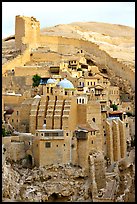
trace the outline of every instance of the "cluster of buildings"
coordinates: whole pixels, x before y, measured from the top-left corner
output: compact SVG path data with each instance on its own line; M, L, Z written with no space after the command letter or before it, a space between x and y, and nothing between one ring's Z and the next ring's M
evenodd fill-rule
M111 164L125 158L127 153L127 141L130 135L130 125L126 112L132 110L130 103L122 103L120 96L119 87L112 86L108 75L100 72L99 69L92 59L87 58L83 50L79 50L75 56L66 55L61 58L58 65L54 63L46 68L46 64L38 66L36 63L40 64L40 52L34 52L35 56L31 53L31 60L24 65L19 65L12 70L12 77L20 76L19 73L24 69L21 75L28 79L28 83L32 85L32 76L38 73L41 77L38 89L32 98L32 87L31 85L28 94L15 94L16 84L14 84L15 90L11 93L5 91L2 96L2 116L3 122L12 132L12 136L3 137L3 142L7 152L7 158L16 161L23 159L27 156L32 165L40 166L44 166L52 164L66 164L70 163L84 168L87 173L89 171L91 156L97 152L102 155L97 163L98 158L93 156L98 175L100 169L104 169L105 162L104 157L106 156ZM100 188L105 185L105 180L103 176L102 182L97 182ZM118 108L113 111L113 104ZM105 175L103 170L99 173ZM41 56L43 62L43 52ZM44 60L48 62L47 58ZM6 78L11 77L7 75Z

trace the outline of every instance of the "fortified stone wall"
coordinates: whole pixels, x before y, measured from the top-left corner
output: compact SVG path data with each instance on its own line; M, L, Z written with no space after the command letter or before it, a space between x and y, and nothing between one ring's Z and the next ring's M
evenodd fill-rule
M132 66L128 66L119 61L115 58L113 58L107 53L99 48L99 45L95 44L95 43L84 40L80 40L71 38L68 38L60 36L40 36L40 38L38 42L40 46L41 42L43 46L47 46L47 45L53 50L60 53L65 53L65 49L68 54L69 50L71 53L71 46L75 47L75 48L84 50L92 54L95 58L97 63L104 65L112 70L113 70L116 75L121 77L125 79L130 81L131 84L133 89L135 89L135 72L133 67ZM62 49L63 47L63 51Z
M30 48L33 47L33 48L37 46L37 40L39 36L40 30L40 25L39 21L38 21L33 17L18 16L20 15L16 16L15 25L16 23L15 30L15 44L17 49L21 49L22 51L23 47L22 45L24 45L28 44ZM31 44L30 42L31 40Z
M126 80L130 81L131 87L132 85L133 90L135 90L135 70L131 67L124 64L120 62L115 58L110 57L110 55L104 51L99 48L99 45L95 44L95 43L84 40L63 37L61 36L44 36L40 35L40 32L39 23L36 19L32 17L32 18L17 16L16 19L16 25L15 34L16 46L20 49L22 49L22 45L24 44L31 48L33 47L34 48L40 46L48 46L51 50L64 54L66 49L67 53L71 52L71 48L75 48L84 50L90 53L96 58L96 62L105 66L111 69L116 75L121 77ZM27 61L29 61L29 48L27 48L27 49L23 55L19 56L10 62L8 63L3 66L2 71L3 75L9 68L10 70L16 66L22 65ZM22 27L21 29L20 31L20 27ZM31 43L30 41L31 38ZM24 55L26 54L27 56Z
M26 49L25 50L22 54L17 56L17 57L10 61L9 61L3 65L2 66L2 75L6 76L7 74L5 73L9 70L11 70L15 69L16 66L23 66L26 62L30 61L30 49L28 48Z
M4 105L7 106L13 107L17 106L23 102L24 98L24 96L9 95L2 95L2 96L4 100Z
M33 62L43 62L41 61L46 62L52 62L56 63L56 62L61 60L62 58L62 56L60 54L52 52L48 52L44 53L39 51L35 52L34 51L31 55L30 61L31 60Z
M47 68L45 68L41 66L22 66L24 67L20 66L19 67L15 67L15 76L24 76L28 77L26 76L31 76L31 77L36 74L37 74L42 77L43 76L47 76L47 77L49 76L49 72L48 72Z
M24 94L24 92L30 89L30 86L32 86L32 76L11 76L12 77L3 77L2 80L2 87L3 93L7 91L12 91L12 90L16 93ZM23 70L24 75L27 73L25 71L25 74Z

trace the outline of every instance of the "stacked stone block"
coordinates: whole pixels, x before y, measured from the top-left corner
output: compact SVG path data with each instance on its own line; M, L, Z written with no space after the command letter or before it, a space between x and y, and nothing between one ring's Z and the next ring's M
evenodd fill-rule
M113 139L113 147L114 161L119 161L121 157L120 148L120 136L118 123L114 120L112 122Z
M106 136L107 134L106 138L106 142L107 148L106 146L107 150L107 153L106 151L107 156L110 160L111 164L112 163L114 162L113 151L113 143L112 130L111 125L107 120L106 122Z
M34 134L36 129L37 129L37 117L39 102L40 102L40 98L38 98L34 100L31 107L30 118L30 131L33 135Z

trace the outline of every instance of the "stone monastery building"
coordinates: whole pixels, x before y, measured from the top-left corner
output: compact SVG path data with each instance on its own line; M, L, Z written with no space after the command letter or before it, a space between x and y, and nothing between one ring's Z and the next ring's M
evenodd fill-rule
M9 137L3 139L7 152L8 157L16 161L23 159L25 155L29 155L32 160L32 165L40 166L44 166L52 164L65 164L70 163L74 165L78 165L83 168L88 172L91 160L96 164L96 174L105 175L98 169L104 169L104 155L108 158L111 164L118 161L122 158L126 157L126 138L128 137L129 129L127 118L122 109L119 94L119 88L111 85L107 75L100 72L97 66L92 59L87 58L85 53L89 50L96 53L96 45L91 45L87 42L66 38L54 36L46 36L40 34L40 23L33 17L16 16L15 39L16 48L20 50L22 54L11 61L3 65L3 75L8 78L9 71L14 71L13 80L20 76L25 77L26 88L32 83L32 76L39 73L41 79L38 92L32 96L30 91L27 92L23 86L22 89L24 92L20 97L15 94L7 94L4 89L3 98L3 104L11 106L15 111L7 116L7 121L18 133L18 135ZM76 56L71 57L67 54L75 48L78 52ZM117 112L113 111L111 104L119 106ZM106 184L103 179L101 185L98 181L99 189ZM20 86L16 82L13 86L15 87L14 91ZM94 156L94 152L98 152L98 157ZM4 119L4 106L3 108L3 121ZM41 51L42 49L47 51Z

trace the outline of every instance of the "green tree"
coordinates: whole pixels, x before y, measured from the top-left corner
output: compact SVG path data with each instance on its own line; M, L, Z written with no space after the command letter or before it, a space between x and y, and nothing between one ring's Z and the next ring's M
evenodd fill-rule
M5 128L2 128L2 137L5 137L6 135L6 133Z
M35 74L32 78L33 82L32 86L34 87L38 87L39 86L41 77L40 76L36 74L36 76Z
M109 107L113 108L113 111L118 110L118 106L115 104L113 104Z
M82 68L78 68L77 71L82 71Z
M126 112L126 113L128 117L133 116L131 112Z

